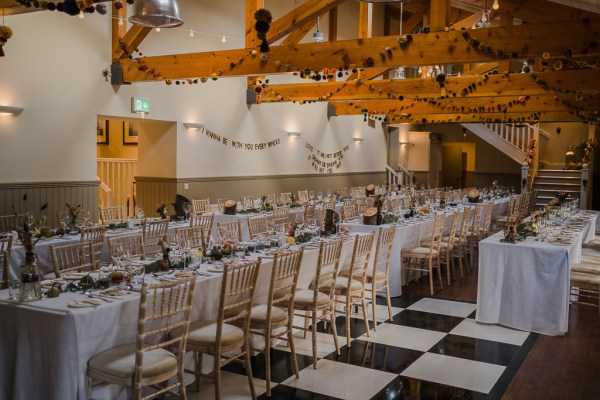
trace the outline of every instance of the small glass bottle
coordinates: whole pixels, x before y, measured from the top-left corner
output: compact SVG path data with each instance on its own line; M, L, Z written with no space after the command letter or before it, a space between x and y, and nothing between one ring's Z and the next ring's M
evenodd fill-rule
M30 302L39 300L42 298L40 274L35 253L27 251L25 259L21 264L21 285L20 302Z

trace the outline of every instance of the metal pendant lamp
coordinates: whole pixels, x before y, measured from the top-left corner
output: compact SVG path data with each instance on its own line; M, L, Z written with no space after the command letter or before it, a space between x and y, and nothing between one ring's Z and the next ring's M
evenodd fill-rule
M129 22L136 25L153 28L170 28L177 27L183 24L183 21L180 16L179 5L177 0L136 0L133 16L129 17Z

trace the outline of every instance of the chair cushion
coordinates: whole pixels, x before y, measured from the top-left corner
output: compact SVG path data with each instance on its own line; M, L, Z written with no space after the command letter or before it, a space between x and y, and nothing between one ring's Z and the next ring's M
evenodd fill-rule
M266 323L268 307L268 305L264 304L258 305L253 307L251 311L251 322L261 322ZM272 323L279 322L283 321L287 319L287 312L277 307L272 307L271 320Z
M375 277L376 275L376 280L379 281L386 280L387 277L386 276L385 272L381 271L377 271ZM373 277L373 270L371 269L370 268L367 272L367 279L370 283L372 281Z
M596 274L591 274L579 272L571 272L570 277L571 285L573 286L579 284L584 284L593 285L597 286L600 285L600 275Z
M192 343L200 345L212 345L216 343L217 323L213 321L197 321L189 324L188 343ZM235 326L227 324L223 324L221 345L225 347L239 342L243 342L244 338L244 334L243 330Z
M592 274L599 274L600 276L600 264L586 263L581 263L577 264L574 264L572 268L572 272L578 272Z
M448 247L449 246L447 242L449 240L447 237L442 239L440 243L440 248L444 249ZM422 247L429 248L431 245L431 241L425 241L420 243L420 247ZM434 247L436 247L435 244Z
M135 370L136 343L113 348L94 356L88 363L88 368L92 371L96 371L103 375L114 376L120 378L128 378L133 377ZM144 353L142 371L142 377L146 378L155 376L159 376L173 370L177 371L177 359L175 355L168 351L163 349L155 349Z
M336 277L335 288L336 290L343 291L347 290L348 284L348 279L343 277L338 277L337 279ZM350 291L356 291L361 290L363 286L361 282L353 279L350 284Z
M422 247L416 247L418 248L409 249L411 250L402 251L402 256L409 257L421 257L428 256L430 253L430 248ZM434 248L431 252L432 256L437 256L438 252Z
M305 308L313 304L314 292L313 290L305 289L297 290L294 299L295 304L304 308ZM319 292L317 295L317 305L320 306L328 304L330 299L328 295L324 293Z

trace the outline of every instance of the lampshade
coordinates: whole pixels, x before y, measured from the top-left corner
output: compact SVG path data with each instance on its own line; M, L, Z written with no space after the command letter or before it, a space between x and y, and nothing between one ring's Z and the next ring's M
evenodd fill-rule
M204 124L200 123L187 122L183 122L183 124L186 129L193 130L200 130L202 127L203 129Z
M136 0L133 16L129 17L129 21L133 24L146 27L157 28L170 28L177 27L183 24L183 21L180 16L179 6L177 0Z
M21 107L11 106L0 105L0 115L18 115L22 113L24 109L24 108Z

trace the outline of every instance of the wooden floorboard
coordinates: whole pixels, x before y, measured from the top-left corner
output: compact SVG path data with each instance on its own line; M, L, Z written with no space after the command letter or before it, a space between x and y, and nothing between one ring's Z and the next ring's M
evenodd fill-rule
M538 400L563 399L576 400L600 399L600 316L597 308L573 304L570 306L569 331L564 337L554 337L540 335L507 389L502 398L509 400ZM458 301L477 302L477 273L475 269L461 279L453 281L452 285L441 290L436 284L434 297ZM428 279L424 278L403 287L403 294L430 295Z

